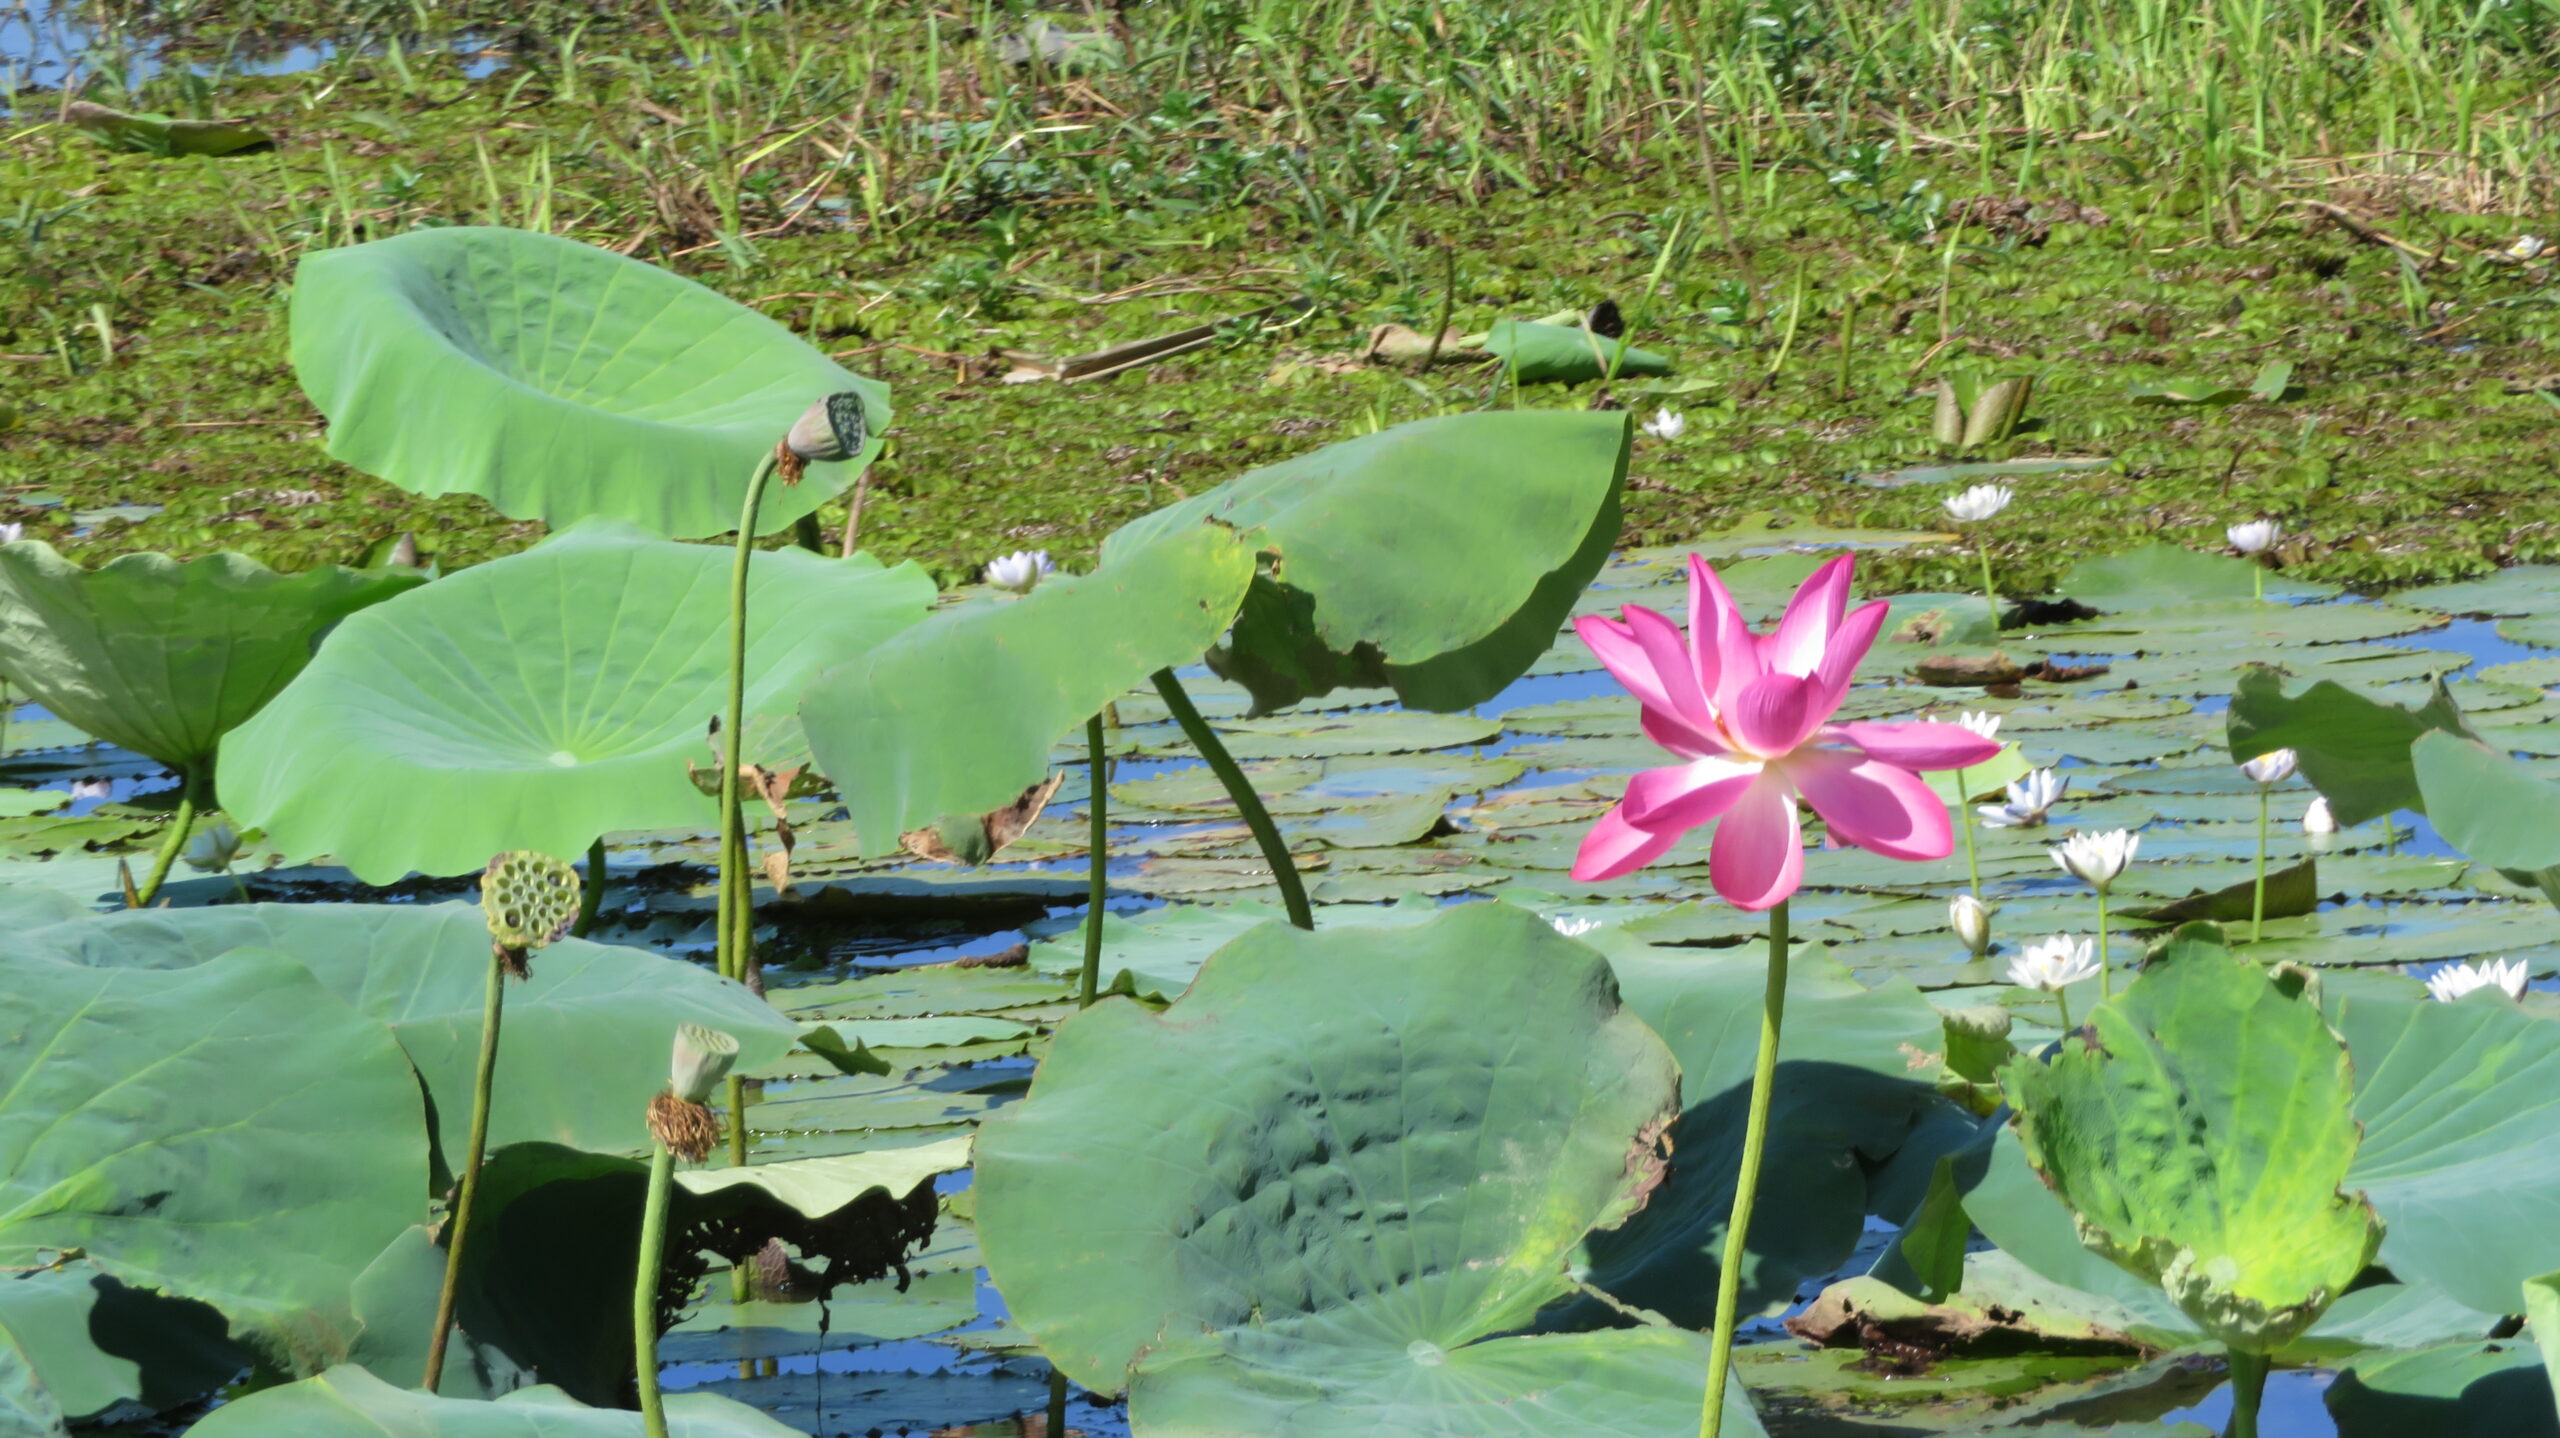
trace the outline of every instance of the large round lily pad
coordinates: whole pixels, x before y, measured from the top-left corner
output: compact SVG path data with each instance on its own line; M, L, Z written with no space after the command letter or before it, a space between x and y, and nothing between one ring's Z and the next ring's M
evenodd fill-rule
M1676 1105L1676 1068L1662 1043L1622 1007L1601 957L1519 908L1478 903L1405 928L1256 929L1218 951L1183 997L1161 1015L1130 1000L1109 999L1063 1026L1026 1099L980 1126L976 1210L985 1259L1015 1318L1073 1378L1102 1392L1127 1386L1138 1434L1606 1434L1673 1432L1694 1424L1703 1388L1703 1344L1669 1331L1503 1339L1571 1289L1568 1256L1592 1227L1623 1221L1660 1177L1659 1141ZM1737 1388L1727 1432L1757 1432Z
M291 307L291 359L303 388L327 419L331 455L418 494L478 493L509 517L562 525L595 516L623 519L670 538L698 538L735 530L750 473L812 403L841 391L862 395L870 441L848 462L813 465L798 486L771 485L759 513L767 533L814 511L875 457L891 417L886 386L850 374L777 323L671 271L574 241L514 229L445 226L309 255L298 266Z
M189 969L166 973L87 968L38 957L8 963L0 994L0 1230L0 1267L30 1269L74 1248L121 1282L212 1304L285 1366L309 1371L343 1357L357 1327L349 1297L354 1279L416 1218L427 1189L427 1152L417 1081L386 1028L330 992L298 962L274 951L240 950Z
M101 968L185 970L238 947L271 948L296 957L339 998L388 1025L434 1100L442 1152L458 1162L469 1125L491 939L477 905L262 904L131 912L65 923L29 934L28 943ZM507 993L497 1081L490 1117L492 1147L536 1139L613 1152L647 1147L646 1103L666 1082L668 1045L679 1023L698 1022L736 1036L747 1068L770 1064L794 1046L799 1027L738 984L690 963L631 948L565 938L533 955L530 978Z
M552 1387L526 1389L494 1401L452 1399L395 1387L360 1367L342 1366L299 1383L265 1390L225 1405L188 1431L197 1438L270 1438L287 1433L299 1438L639 1438L647 1431L637 1411L590 1408ZM807 1438L802 1434L734 1400L710 1394L679 1394L668 1397L665 1406L669 1438Z
M1392 427L1257 470L1125 525L1104 542L1105 565L1176 530L1214 519L1266 555L1228 642L1207 655L1212 668L1249 688L1259 714L1343 687L1390 687L1407 706L1444 711L1468 708L1498 693L1554 644L1558 629L1618 538L1629 416L1568 411L1500 411L1441 417Z
M40 541L0 544L0 679L87 734L180 768L208 763L225 734L267 704L303 670L321 636L346 616L422 582L418 572L330 567L285 576L239 554L221 554L186 563L160 554L125 555L91 571L70 562Z
M226 806L290 856L330 854L368 882L387 883L409 872L464 874L509 848L573 856L604 832L709 823L712 811L685 772L687 759L706 758L705 721L722 707L728 659L729 551L651 539L626 525L595 523L519 555L474 567L350 622L304 677L224 747L219 777ZM810 676L915 622L934 591L920 569L785 551L760 555L750 568L747 705L752 713L787 713Z
M865 854L892 852L902 833L948 814L979 814L1001 807L1042 778L1058 740L1156 671L1188 663L1225 633L1253 575L1253 553L1222 525L1195 523L1118 555L1094 574L1045 580L1028 595L977 600L946 609L818 679L802 700L801 719L821 769L839 784Z

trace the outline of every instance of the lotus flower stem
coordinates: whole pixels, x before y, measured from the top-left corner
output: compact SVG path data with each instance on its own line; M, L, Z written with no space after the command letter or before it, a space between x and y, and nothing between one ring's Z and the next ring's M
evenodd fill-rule
M1768 964L1761 1025L1738 1179L1719 1267L1718 1294L1700 1433L1702 1438L1718 1438L1724 1412L1732 1349L1738 1324L1742 1267L1766 1142L1783 1018L1788 968L1789 917L1787 901L1782 900L1768 911Z
M1181 730L1203 757L1238 808L1272 870L1290 922L1301 929L1313 929L1312 916L1301 878L1273 821L1238 764L1199 713L1171 669L1159 669L1152 678L1156 688Z
M1086 727L1089 756L1088 841L1089 909L1086 927L1080 1006L1089 1006L1096 1001L1108 883L1107 741L1100 712L1088 719Z
M2265 572L2264 565L2253 563L2253 603L2264 605L2264 582Z
M2271 785L2260 784L2258 797L2257 846L2250 935L2252 944L2261 939L2265 906L2268 838Z
M587 857L582 888L580 909L570 931L571 936L584 937L591 931L600 913L605 871L605 851L603 838L599 836L591 844Z
M467 1238L486 1147L489 1116L500 1038L506 973L504 951L493 946L484 999L483 1029L475 1077L473 1110L466 1153L451 1221L445 1268L421 1386L431 1394L439 1387L450 1333L453 1326Z
M2233 1399L2231 1418L2225 1430L2225 1438L2258 1438L2257 1420L2270 1363L2268 1355L2242 1352L2235 1349L2226 1351Z
M673 1155L663 1142L655 1142L642 1221L632 1304L632 1317L638 1400L647 1438L667 1438L668 1432L657 1375L657 1289L663 1263L664 1237L673 1169Z
M1977 553L1986 600L1990 609L1991 625L1995 639L2001 627L2000 615L1988 551L1988 534L1978 532L1976 536L1977 542Z
M2099 885L2096 889L2098 912L2097 937L2097 950L2102 1001L2112 1000L2112 972L2108 954L2108 921L2107 888Z
M2073 1028L2066 991L2057 987L2055 994L2060 1014L2060 1025L2063 1033L2068 1034Z
M191 833L203 786L203 774L200 767L191 767L182 773L180 800L146 881L131 906L137 908L149 906L157 896L175 859L184 848Z
M744 903L743 844L740 781L749 571L762 495L778 464L775 454L765 455L748 483L738 532L731 587L730 663L722 733L721 814L723 823L720 878L724 912L733 904ZM742 973L735 962L730 931L724 927L718 937L719 971L735 977Z

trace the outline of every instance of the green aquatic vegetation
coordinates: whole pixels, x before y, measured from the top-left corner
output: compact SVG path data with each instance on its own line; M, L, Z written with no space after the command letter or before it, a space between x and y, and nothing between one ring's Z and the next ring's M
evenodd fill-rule
M588 1407L551 1386L526 1389L489 1403L463 1400L397 1388L362 1368L348 1366L227 1404L191 1430L211 1438L290 1432L315 1438L350 1438L394 1432L425 1438L621 1438L646 1432L676 1438L796 1438L797 1431L732 1400L709 1394L681 1394L669 1404L671 1420L657 1429L644 1429L639 1413Z

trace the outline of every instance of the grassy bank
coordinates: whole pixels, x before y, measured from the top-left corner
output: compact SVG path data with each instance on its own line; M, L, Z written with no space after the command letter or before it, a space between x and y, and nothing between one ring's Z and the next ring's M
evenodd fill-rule
M49 119L59 94L21 93L0 168L1 515L78 553L240 548L289 565L345 557L403 530L453 564L520 547L536 535L472 500L416 500L329 461L284 358L284 295L300 254L424 225L494 222L554 231L663 262L770 314L898 390L899 428L863 518L867 544L955 575L1016 546L1080 554L1122 518L1250 467L1376 425L1482 404L1587 404L1590 390L1510 389L1480 367L1346 364L1377 324L1484 326L1613 298L1674 376L1612 398L1686 413L1680 439L1638 441L1629 539L1659 543L1777 512L1830 523L1925 524L1947 490L1849 480L1944 459L1929 423L1939 377L2037 375L2027 429L1963 458L2107 457L2105 471L2026 478L1994 533L2003 590L2032 590L2079 554L2160 532L2203 547L2237 518L2280 518L2290 568L2377 586L2554 556L2555 323L2552 261L2504 254L2520 234L2554 232L2551 23L2539 4L1738 4L1683 0L1269 0L1051 12L985 5L461 6L250 2L88 11L100 37L193 60L149 74L95 55L82 94L124 108L254 119L278 136L274 151L216 160L115 152ZM1063 356L1214 321L1212 345L1102 382L1005 384L999 349ZM333 57L300 74L246 74L246 38L334 37ZM1969 551L1897 554L1877 566L1888 584L1962 585ZM2230 399L2274 362L2292 366L2275 399Z

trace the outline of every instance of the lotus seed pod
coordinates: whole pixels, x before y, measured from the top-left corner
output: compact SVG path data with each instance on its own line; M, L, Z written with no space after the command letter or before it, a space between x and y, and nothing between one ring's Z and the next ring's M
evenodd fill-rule
M699 1103L687 1102L669 1091L662 1090L650 1102L646 1120L654 1138L671 1153L690 1162L702 1162L718 1144L722 1134L721 1123L713 1110Z
M862 450L867 438L867 418L860 395L841 391L813 404L791 428L784 445L792 454L805 461L836 462L849 459Z
M497 945L503 950L519 952L543 947L564 936L578 913L581 891L580 878L571 863L534 851L510 851L494 857L481 882L481 901L486 921Z
M707 1100L711 1092L730 1072L740 1049L737 1040L730 1034L688 1022L678 1026L673 1047L670 1088L682 1101L699 1104Z

